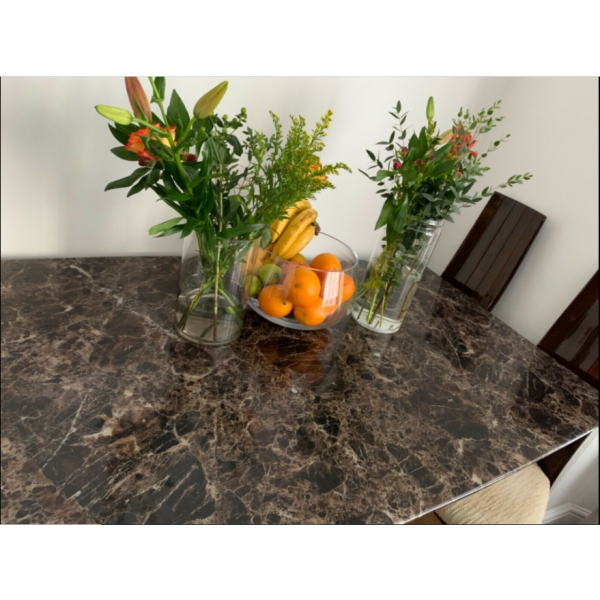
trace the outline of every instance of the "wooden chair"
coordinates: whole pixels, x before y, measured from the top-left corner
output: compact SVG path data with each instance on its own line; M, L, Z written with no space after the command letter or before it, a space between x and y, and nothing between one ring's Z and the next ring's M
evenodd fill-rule
M500 298L529 249L545 220L545 216L519 202L499 193L494 193L464 241L444 272L442 277L476 300L484 309L491 310Z
M540 342L538 346L580 377L597 388L599 387L599 283L597 271L578 295L558 319Z

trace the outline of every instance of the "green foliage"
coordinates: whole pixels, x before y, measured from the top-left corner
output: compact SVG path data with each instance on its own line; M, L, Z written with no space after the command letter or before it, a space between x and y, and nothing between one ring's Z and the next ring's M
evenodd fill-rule
M115 114L120 122L108 127L121 146L112 149L113 154L126 161L139 160L141 166L130 175L106 185L106 189L129 188L127 195L131 196L151 188L161 200L177 212L179 216L152 227L149 233L158 237L178 234L183 238L193 234L197 237L204 275L203 285L181 319L184 323L201 294L212 288L216 296L224 290L222 278L230 266L243 259L244 247L236 241L260 239L265 248L270 241L269 223L281 217L288 207L305 198L313 199L320 190L334 187L327 177L349 168L342 163L322 166L317 156L325 146L324 140L331 118L331 112L327 113L310 133L305 130L305 119L292 117L292 126L284 141L280 119L272 114L275 131L270 137L248 128L243 132L245 139L241 142L237 133L246 126L247 114L243 107L233 118L212 113L228 87L226 81L205 94L196 105L195 114L191 116L177 92L173 89L168 107L164 107L166 83L162 76L149 79L153 91L151 102L158 105L160 116L153 114L151 123L132 115L132 123L121 117L122 109L101 109L104 114ZM131 139L135 152L124 149Z
M282 217L285 213L286 209L303 199L314 199L317 193L322 190L335 187L328 178L332 175L338 175L340 170L351 171L343 162L330 165L321 165L318 154L325 148L325 138L332 119L332 112L328 111L316 124L311 133L306 130L306 120L301 116L297 117L291 116L291 126L285 139L280 119L276 114L270 113L274 127L274 133L269 136L248 128L244 131L246 138L243 148L246 153L249 164L245 171L241 187L244 194L244 204L249 222L270 223Z
M506 182L494 187L485 187L479 194L471 191L477 181L489 169L481 162L511 136L507 135L492 143L486 153L480 155L473 149L479 141L479 136L492 131L503 118L494 115L500 107L500 101L477 113L460 110L450 130L440 134L434 120L433 99L429 99L427 111L428 123L406 141L408 134L404 126L407 117L399 101L390 113L395 120L392 133L388 139L377 143L388 154L383 158L367 149L372 164L368 170L376 170L375 175L364 174L376 184L384 203L375 228L386 227L383 251L377 263L372 269L363 290L375 295L383 288L383 298L387 297L390 288L400 284L397 279L400 266L412 264L424 244L423 230L426 222L453 221L452 214L459 213L460 207L472 205L491 195L495 189L510 187L531 179L531 173L511 176Z

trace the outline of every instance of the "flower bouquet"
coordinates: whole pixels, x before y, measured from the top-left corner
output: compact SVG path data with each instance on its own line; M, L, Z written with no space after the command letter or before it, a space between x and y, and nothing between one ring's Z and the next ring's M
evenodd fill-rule
M361 171L381 188L376 192L385 200L374 229L384 228L381 240L373 252L365 281L356 299L352 317L366 328L383 333L394 333L399 329L414 293L439 238L444 221L453 222L452 214L460 212L460 208L473 205L492 194L496 187L485 187L479 194L471 191L478 179L490 169L482 164L486 157L510 137L510 134L492 142L487 151L479 155L475 148L480 140L480 136L493 130L503 118L496 116L500 101L476 114L461 108L450 129L440 134L434 119L434 100L430 97L426 111L427 125L410 136L404 126L407 117L399 101L390 113L396 122L389 138L377 144L383 146L388 155L383 159L370 150L366 151L373 163L370 169L376 169L374 176ZM503 188L523 183L533 176L529 173L512 176L498 187Z
M285 139L278 118L274 115L275 132L271 137L248 128L241 131L247 120L247 111L243 108L232 118L214 112L227 91L228 82L221 83L201 97L190 114L177 92L173 90L167 107L165 99L166 82L164 77L148 77L153 94L149 100L138 78L128 77L125 82L132 111L102 105L96 106L97 112L114 123L108 127L120 145L111 150L120 159L138 162L138 167L128 176L108 184L106 190L129 188L128 196L150 189L178 215L149 229L149 233L158 237L178 234L185 239L175 326L181 336L195 343L220 344L231 342L240 332L251 280L251 262L254 258L253 248L270 246L272 235L270 222L285 218L286 211L302 199L314 198L318 191L335 186L328 179L346 165L321 165L317 155L323 148L332 113L326 114L312 133L305 131L305 119L294 117L291 129ZM152 103L158 107L159 116L152 111ZM240 130L246 138L242 141L237 137Z

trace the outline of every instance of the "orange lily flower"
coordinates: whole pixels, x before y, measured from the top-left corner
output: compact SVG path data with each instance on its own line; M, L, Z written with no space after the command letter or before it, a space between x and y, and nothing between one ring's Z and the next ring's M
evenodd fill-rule
M142 128L130 134L128 142L125 146L126 150L136 153L141 158L154 161L158 159L147 150L142 139L150 134L149 128ZM176 130L176 126L170 126L171 135L175 140ZM159 138L164 145L169 145L168 139L164 137ZM160 126L157 122L154 127L159 128L166 132L166 128Z

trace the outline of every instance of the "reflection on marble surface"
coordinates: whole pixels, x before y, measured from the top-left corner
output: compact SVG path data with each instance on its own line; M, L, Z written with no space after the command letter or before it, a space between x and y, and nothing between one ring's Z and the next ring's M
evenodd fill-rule
M4 261L2 265L2 523L400 523L507 474L581 436L598 425L598 393L439 278L428 271L399 334L379 337L348 320L330 331L300 332L278 328L249 311L240 340L225 348L199 348L181 341L171 329L179 266L177 257Z

